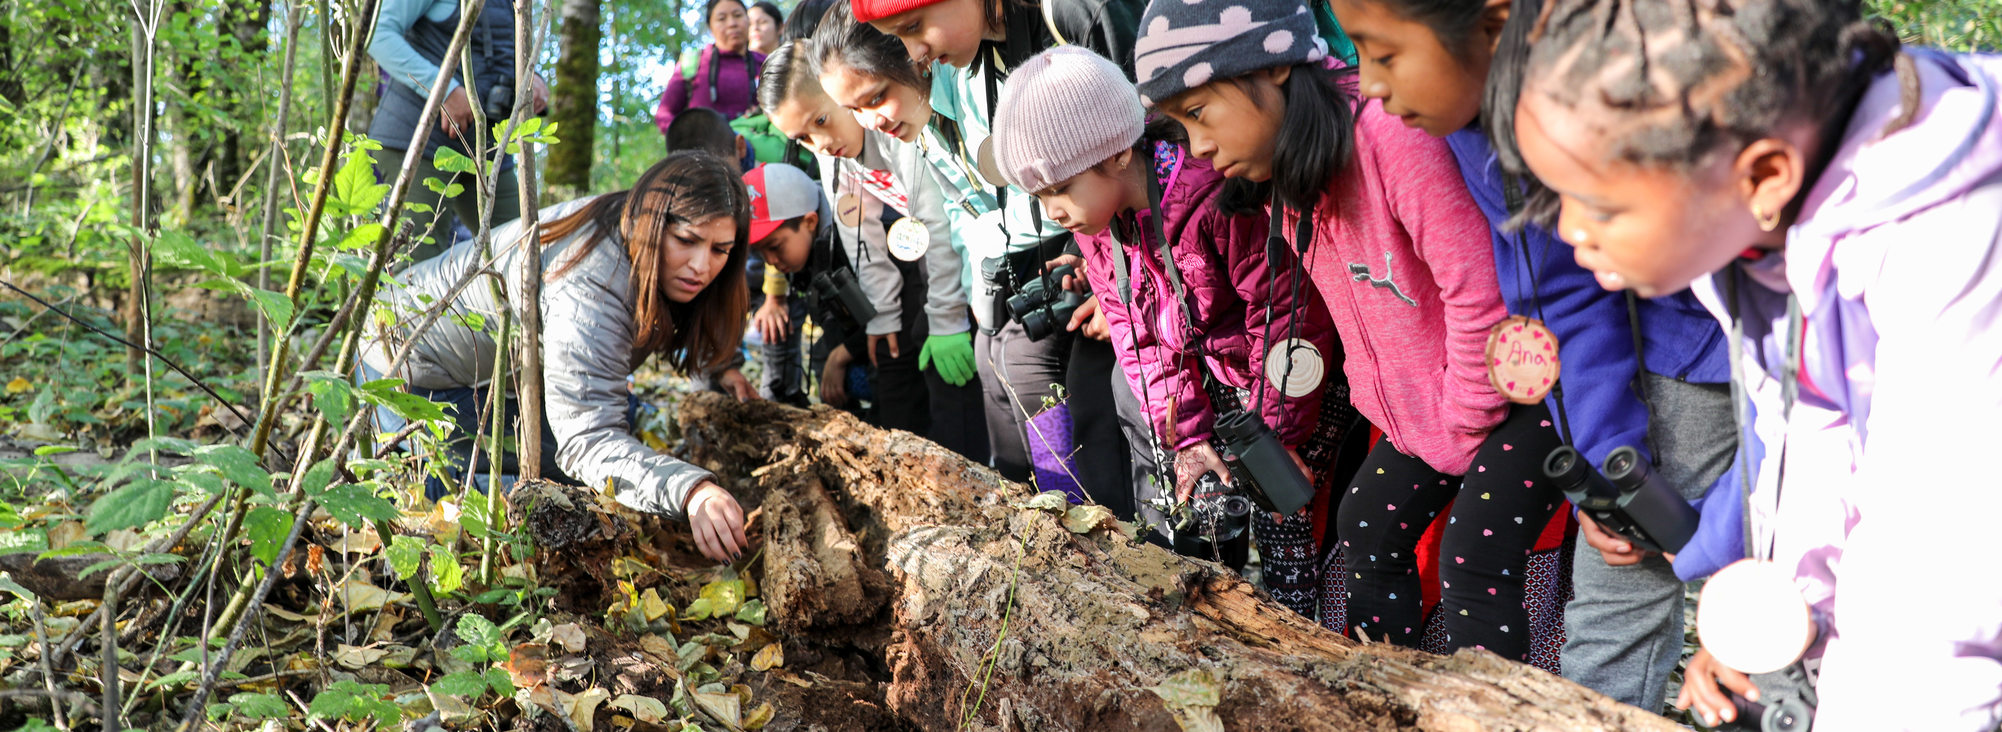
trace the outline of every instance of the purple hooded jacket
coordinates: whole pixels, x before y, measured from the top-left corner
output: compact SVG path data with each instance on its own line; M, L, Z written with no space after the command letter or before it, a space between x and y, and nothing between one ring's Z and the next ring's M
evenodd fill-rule
M1921 108L1910 126L1884 134L1901 110L1897 77L1886 72L1865 93L1831 161L1808 195L1782 255L1738 263L1697 283L1698 296L1729 326L1734 311L1744 320L1744 359L1757 439L1748 442L1758 466L1751 500L1754 549L1794 571L1797 587L1823 620L1821 639L1809 655L1821 655L1817 732L1857 730L1992 730L2002 721L2002 501L2002 483L1990 463L2002 441L2002 153L2002 59L1908 49L1919 69ZM1804 320L1799 396L1789 418L1782 418L1782 370L1789 292L1797 297Z
M1136 395L1143 395L1145 415L1165 448L1178 451L1210 438L1215 416L1204 389L1191 338L1200 338L1209 373L1227 385L1248 390L1263 380L1268 315L1273 341L1282 340L1297 321L1297 337L1311 343L1328 362L1324 367L1325 378L1341 378L1340 354L1333 323L1316 289L1303 272L1297 302L1286 278L1291 262L1268 263L1265 252L1267 221L1259 215L1231 216L1219 212L1213 201L1224 178L1178 145L1156 144L1154 172L1162 186L1163 232L1176 243L1172 251L1190 300L1195 323L1188 329L1159 256L1147 210L1135 214L1140 241L1119 245L1109 232L1075 237L1087 261L1087 277L1103 309L1121 365ZM1318 389L1303 397L1285 399L1268 383L1263 416L1290 448L1304 444L1317 424L1323 391ZM1119 301L1113 257L1128 257L1133 303L1130 309ZM1268 290L1268 266L1278 266L1279 286Z

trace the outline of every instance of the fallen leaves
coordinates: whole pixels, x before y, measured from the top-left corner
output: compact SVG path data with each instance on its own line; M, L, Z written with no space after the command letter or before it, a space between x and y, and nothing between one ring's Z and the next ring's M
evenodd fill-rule
M378 610L389 604L408 600L410 596L406 593L389 591L359 579L351 579L338 587L336 592L350 613Z
M775 668L783 666L784 658L782 644L773 643L767 645L753 656L750 666L754 671L763 672Z
M587 638L581 626L575 623L565 623L551 628L551 640L567 652L572 653L580 653L585 650Z
M665 703L654 698L631 694L624 694L610 701L608 706L629 712L639 722L650 724L658 724L669 717L670 713Z
M6 384L6 393L10 395L19 394L33 389L34 385L23 377L17 376Z

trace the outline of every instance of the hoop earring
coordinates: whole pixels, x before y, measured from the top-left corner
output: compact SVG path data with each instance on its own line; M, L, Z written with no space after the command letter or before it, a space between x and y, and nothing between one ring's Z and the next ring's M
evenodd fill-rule
M1780 217L1779 213L1775 212L1769 216L1761 206L1755 205L1752 206L1751 211L1761 230L1765 232L1772 232L1776 230L1778 226Z

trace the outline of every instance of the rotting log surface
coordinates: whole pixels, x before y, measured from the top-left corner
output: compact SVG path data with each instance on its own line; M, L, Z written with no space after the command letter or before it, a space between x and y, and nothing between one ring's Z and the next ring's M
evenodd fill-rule
M880 648L888 707L905 721L923 729L957 729L980 697L974 728L1019 730L1171 730L1185 720L1152 687L1191 670L1205 670L1216 680L1215 720L1229 730L1674 730L1668 720L1616 702L1553 675L1476 650L1445 657L1379 644L1359 645L1288 611L1233 574L1209 562L1184 558L1104 529L1081 535L1066 530L1055 514L1016 508L1032 491L909 433L878 430L833 409L800 410L767 403L740 404L718 395L699 394L681 405L687 457L710 468L749 507L762 504L767 557L761 583L781 627L815 632L824 644L868 624L888 626L890 640Z

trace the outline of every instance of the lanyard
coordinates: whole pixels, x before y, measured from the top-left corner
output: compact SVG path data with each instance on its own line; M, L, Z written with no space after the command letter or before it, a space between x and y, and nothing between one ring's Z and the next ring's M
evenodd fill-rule
M1743 273L1740 265L1732 264L1723 281L1724 305L1732 323L1730 331L1733 407L1739 435L1738 473L1741 485L1741 508L1743 512L1745 549L1750 558L1770 560L1774 552L1774 540L1769 540L1761 551L1755 538L1751 497L1756 485L1750 472L1751 440L1757 439L1751 417L1744 362L1743 325L1738 296ZM1798 397L1800 353L1804 336L1804 319L1797 296L1789 292L1787 300L1787 327L1783 346L1782 381L1782 425L1774 488L1774 508L1777 515L1784 480L1791 411Z

